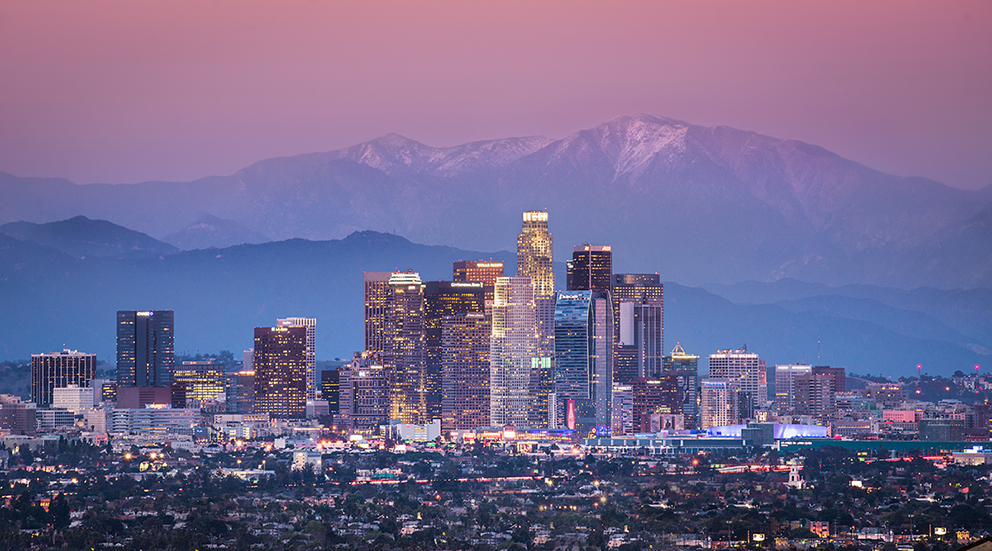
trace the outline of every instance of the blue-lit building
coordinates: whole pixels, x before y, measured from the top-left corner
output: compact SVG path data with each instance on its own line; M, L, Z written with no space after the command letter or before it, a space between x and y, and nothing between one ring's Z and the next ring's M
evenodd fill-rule
M117 387L139 387L170 386L174 363L174 310L160 310L158 311L117 311Z
M560 291L557 296L555 312L555 351L554 386L558 428L576 429L583 435L598 427L603 427L606 431L611 425L612 403L613 342L613 318L610 293L605 291Z

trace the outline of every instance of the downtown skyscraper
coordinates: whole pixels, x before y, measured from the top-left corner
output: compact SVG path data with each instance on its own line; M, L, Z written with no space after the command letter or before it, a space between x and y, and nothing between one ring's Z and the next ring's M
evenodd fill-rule
M462 313L483 313L485 309L485 287L482 281L429 281L424 284L424 319L426 378L427 407L426 418L430 421L434 419L442 419L442 380L443 318Z
M254 331L254 356L253 354L255 399L254 408L257 413L267 413L274 419L298 419L306 417L307 387L307 327L302 325L271 327L256 327Z
M161 310L157 311L117 311L117 387L147 387L156 386L165 387L171 385L171 376L174 365L174 310Z
M760 358L758 354L747 352L746 346L738 350L725 349L709 355L709 379L719 379L728 381L733 388L747 395L747 403L738 409L738 413L741 418L750 417L751 413L767 399L767 382L765 361Z
M609 291L587 291L562 291L558 293L555 314L555 417L559 428L577 429L583 434L592 429L609 430L612 418L613 328L612 308Z
M504 277L497 279L492 314L492 332L490 354L490 421L495 426L527 426L531 404L530 386L533 358L537 357L537 325L532 283L529 277Z
M428 386L426 366L426 344L424 310L424 287L418 273L392 273L387 282L382 343L382 364L387 376L389 391L389 419L406 424L420 424L432 422L428 417Z
M490 354L492 329L491 316L481 312L446 315L441 319L442 413L442 429L446 432L458 430L471 430L490 425Z
M614 309L614 327L617 350L615 376L617 382L627 384L635 377L658 377L663 370L664 347L663 288L658 274L615 274L611 291Z
M276 319L279 327L292 327L299 326L306 327L307 342L306 347L307 381L307 401L315 401L317 394L316 363L315 356L315 338L316 318L289 317L291 318Z
M531 363L530 386L531 405L529 415L529 425L535 428L548 427L551 414L549 396L553 394L554 380L554 353L555 279L553 269L553 235L549 232L547 211L529 211L523 213L522 231L517 235L517 277L530 277L534 291L537 343L537 352Z

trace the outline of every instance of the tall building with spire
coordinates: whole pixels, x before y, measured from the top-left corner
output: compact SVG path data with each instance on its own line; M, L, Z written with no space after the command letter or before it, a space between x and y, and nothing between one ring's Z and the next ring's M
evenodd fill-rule
M663 358L664 375L674 376L684 419L684 427L688 429L698 429L700 424L698 399L699 400L698 356L686 353L678 341L670 355Z
M174 365L174 310L161 310L157 311L117 311L117 387L168 387L171 383L171 376Z
M490 421L495 426L511 425L516 426L527 426L531 404L530 388L532 361L537 355L537 324L532 282L529 277L503 277L497 279L492 314L492 332L490 354Z
M281 327L306 327L306 346L305 355L307 370L307 401L315 401L317 397L317 389L315 350L315 334L316 318L290 317L289 318L277 319L277 325Z

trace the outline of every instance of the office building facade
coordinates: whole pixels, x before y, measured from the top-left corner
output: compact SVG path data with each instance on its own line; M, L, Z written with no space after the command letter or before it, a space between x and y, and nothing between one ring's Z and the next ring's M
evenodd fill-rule
M227 413L236 414L250 414L254 411L255 397L255 371L243 370L238 372L226 374L225 379L225 387L226 401L225 408Z
M281 327L296 327L301 326L306 328L307 341L306 346L307 384L307 401L315 401L317 398L317 384L316 371L315 348L315 338L316 318L290 317L288 318L277 319L277 325Z
M482 312L450 314L442 318L442 340L441 355L442 377L442 430L446 434L456 430L471 430L490 425L490 355L492 326L491 317Z
M117 311L117 387L138 387L169 386L171 382L171 373L174 366L174 310L160 310L158 311Z
M186 400L190 407L200 407L204 402L217 400L225 390L225 377L223 364L215 364L209 361L185 361L175 367L173 373L172 383L184 386Z
M711 379L723 379L728 381L738 390L748 395L750 402L750 407L752 411L768 400L765 362L755 353L748 353L745 345L742 349L724 349L709 355L709 375Z
M636 347L638 363L638 372L634 377L656 377L663 371L664 343L664 289L658 274L614 274L611 295L613 300L615 320L614 328L617 346ZM618 361L617 374L621 374L620 365Z
M793 412L795 408L796 386L796 378L802 375L808 375L812 373L812 366L804 364L787 364L781 365L775 364L775 405L777 413L789 413Z
M380 425L388 424L390 408L389 399L390 389L386 370L382 364L381 357L371 352L357 353L351 363L339 370L340 392L340 413L335 418L335 422L340 421L341 426L360 434L378 434Z
M497 279L492 315L492 332L490 354L490 421L495 426L527 426L531 404L530 387L532 360L537 357L537 325L532 283L529 277L505 277Z
M53 401L53 391L57 388L62 388L72 385L79 387L89 387L96 374L96 355L84 353L72 350L64 350L60 352L53 352L49 354L31 354L31 397L33 402L39 406L50 406Z
M372 354L381 355L385 347L385 327L387 307L387 302L389 295L389 281L393 272L364 272L364 349Z
M586 244L574 247L572 260L567 263L567 290L572 291L584 290L589 291L604 291L612 293L612 285L613 279L611 246L595 246Z
M321 381L320 390L321 399L328 403L328 411L330 415L337 415L340 411L340 381L339 372L336 368L331 370L325 370L321 371Z
M429 423L427 405L426 343L424 321L424 287L417 273L394 273L389 277L384 328L385 336L381 358L389 380L389 419L411 424Z
M712 427L736 424L740 421L738 410L739 403L737 390L730 381L717 379L703 379L700 384L700 429L706 430Z
M700 428L699 409L699 389L698 362L699 356L686 353L678 342L669 356L663 358L663 374L675 376L683 416L684 428L689 429L696 429Z
M424 322L427 416L430 420L442 418L442 319L447 316L465 313L483 313L485 309L485 296L484 283L480 281L429 281L424 284Z
M555 279L553 269L553 236L548 230L548 213L543 211L529 211L523 213L523 223L521 232L517 238L517 277L530 277L534 288L535 315L537 322L538 348L537 357L548 359L539 365L549 364L553 366L554 348Z
M613 322L609 291L563 291L558 293L555 315L555 387L557 428L576 429L583 433L601 427L608 427L611 423L612 404L613 340L612 332Z
M254 357L255 413L268 413L273 419L300 419L306 417L307 390L308 328L303 325L272 327L256 327L254 337Z

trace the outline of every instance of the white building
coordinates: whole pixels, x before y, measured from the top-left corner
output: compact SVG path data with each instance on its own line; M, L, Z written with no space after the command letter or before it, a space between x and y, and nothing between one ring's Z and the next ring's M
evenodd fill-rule
M536 357L538 344L536 310L533 287L530 277L501 277L496 279L492 317L492 333L490 351L490 421L493 426L528 426L528 412L531 401L529 392L532 358Z
M752 409L758 408L768 399L767 390L767 383L765 362L755 353L748 353L746 347L739 350L724 349L709 355L709 378L714 379L723 379L729 381L736 389L745 393L750 397Z
M153 404L141 409L116 409L112 410L111 432L119 434L153 435L176 434L186 434L191 435L200 421L200 409L174 409L167 405Z
M801 375L808 375L812 373L812 365L798 364L791 364L781 365L775 364L775 394L776 410L780 413L790 413L795 407L796 386L795 385L796 378Z
M82 413L86 410L93 409L95 401L94 398L94 388L90 387L81 387L77 385L67 385L69 386L53 389L53 400L52 404L53 408L64 409L74 413Z
M622 385L614 383L613 387L612 404L612 435L629 435L634 434L633 407L633 387L629 385Z

